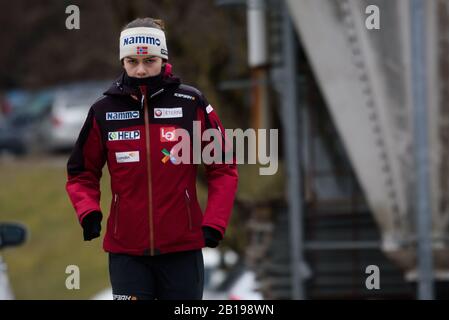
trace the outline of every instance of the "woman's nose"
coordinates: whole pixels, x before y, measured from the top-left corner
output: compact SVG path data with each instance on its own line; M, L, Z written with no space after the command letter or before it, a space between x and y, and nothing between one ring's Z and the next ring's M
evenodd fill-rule
M137 70L137 75L141 77L146 76L146 71L143 65L144 64L139 64Z

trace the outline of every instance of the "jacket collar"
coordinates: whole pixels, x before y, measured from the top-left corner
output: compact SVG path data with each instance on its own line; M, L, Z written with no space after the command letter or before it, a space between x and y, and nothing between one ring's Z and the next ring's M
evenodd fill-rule
M166 62L166 65L162 72L163 72L162 81L153 87L147 87L147 93L149 98L155 96L164 91L169 87L173 87L177 86L181 83L180 79L172 74L172 66ZM105 95L114 96L123 96L134 95L141 98L141 94L139 88L133 87L126 84L125 77L126 73L124 70L121 74L114 82L107 91L104 92Z

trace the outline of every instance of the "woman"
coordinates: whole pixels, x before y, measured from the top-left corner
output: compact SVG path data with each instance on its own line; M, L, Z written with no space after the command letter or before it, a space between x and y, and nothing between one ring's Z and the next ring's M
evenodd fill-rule
M224 235L232 209L238 178L235 162L231 164L213 163L205 166L208 183L208 200L204 216L198 203L196 192L197 165L190 163L177 163L173 148L178 143L177 130L183 129L192 136L195 121L200 121L202 133L207 129L224 129L217 115L202 93L193 87L182 84L178 78L172 75L162 23L158 20L146 18L134 20L125 27L120 36L120 59L125 70L117 80L91 108L67 165L68 177L66 188L83 230L84 241L88 241L100 236L102 218L99 183L102 173L102 167L107 163L111 179L112 200L103 245L105 251L109 253L109 270L114 299L202 299L204 266L201 250L204 246L216 247Z

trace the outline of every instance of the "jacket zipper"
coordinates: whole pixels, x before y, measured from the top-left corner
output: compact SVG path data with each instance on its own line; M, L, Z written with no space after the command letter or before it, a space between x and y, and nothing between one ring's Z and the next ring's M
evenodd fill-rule
M192 220L191 216L190 201L190 197L187 189L185 189L185 199L187 210L189 222L189 230L192 230Z
M149 206L149 214L150 248L150 255L153 256L155 255L154 242L153 218L152 203L153 203L152 198L152 182L151 169L150 146L150 139L149 116L149 108L145 94L146 94L146 88L140 91L142 92L142 99L141 101L143 105L144 109L145 126L146 144L146 153L147 165L148 177L147 182L148 180Z
M114 194L114 220L114 235L117 236L118 223L119 205L119 198L118 194Z

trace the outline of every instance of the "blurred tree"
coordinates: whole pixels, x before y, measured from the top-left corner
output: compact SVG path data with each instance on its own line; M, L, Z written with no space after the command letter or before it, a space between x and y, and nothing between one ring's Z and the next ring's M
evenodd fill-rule
M1 25L0 34L5 50L0 51L0 88L14 87L37 88L69 81L116 77L121 68L118 58L118 41L121 28L128 22L135 18L149 16L165 20L170 60L174 66L174 71L189 83L196 85L206 91L215 88L218 81L224 78L227 69L237 70L241 75L246 72L245 33L244 14L237 15L215 5L212 0L170 1L153 1L133 0L129 1L107 0L89 1L85 0L71 1L42 0L33 2L18 0L3 3L0 18ZM66 30L65 25L66 14L64 9L70 4L76 4L80 9L80 30ZM235 35L231 40L227 31L232 24ZM231 46L234 54L239 56L230 58ZM213 92L209 95L216 98L217 93ZM232 59L234 65L230 68L229 63Z

